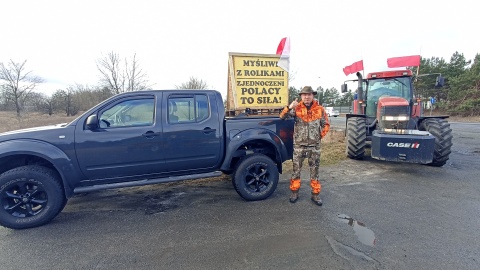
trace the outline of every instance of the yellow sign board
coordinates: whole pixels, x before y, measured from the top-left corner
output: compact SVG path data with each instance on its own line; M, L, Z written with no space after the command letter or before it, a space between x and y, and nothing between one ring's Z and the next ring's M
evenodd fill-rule
M229 74L228 85L227 110L242 110L247 108L254 109L269 109L285 107L288 103L288 72L277 66L277 62L279 59L279 55L252 54L238 53L229 53Z

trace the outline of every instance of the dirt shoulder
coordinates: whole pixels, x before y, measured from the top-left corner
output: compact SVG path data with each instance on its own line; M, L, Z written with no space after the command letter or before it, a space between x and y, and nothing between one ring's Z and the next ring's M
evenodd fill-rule
M448 119L449 122L471 122L476 123L480 122L480 116L474 116L464 117L454 116L450 116Z

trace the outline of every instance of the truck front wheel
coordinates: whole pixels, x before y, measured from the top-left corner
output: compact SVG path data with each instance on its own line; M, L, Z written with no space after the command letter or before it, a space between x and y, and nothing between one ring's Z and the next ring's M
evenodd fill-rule
M40 166L30 165L16 168L8 171L0 175L0 225L13 229L23 229L30 228L46 224L50 221L62 210L66 203L66 199L58 176L53 170Z
M278 184L279 178L279 173L276 164L268 157L262 154L254 154L243 157L237 164L232 179L233 185L237 193L243 198L248 201L262 200L268 198L275 190Z

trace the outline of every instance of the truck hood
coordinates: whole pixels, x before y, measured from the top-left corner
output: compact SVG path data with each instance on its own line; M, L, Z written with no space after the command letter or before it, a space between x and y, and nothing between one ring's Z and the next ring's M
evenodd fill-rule
M388 106L409 106L409 102L404 98L403 97L389 96L383 96L379 98L378 103L378 108L380 108Z
M0 141L3 141L11 139L23 139L27 138L32 139L42 139L45 135L49 134L49 135L62 133L60 130L64 130L68 123L63 123L59 124L38 127L23 129L16 130L0 133Z

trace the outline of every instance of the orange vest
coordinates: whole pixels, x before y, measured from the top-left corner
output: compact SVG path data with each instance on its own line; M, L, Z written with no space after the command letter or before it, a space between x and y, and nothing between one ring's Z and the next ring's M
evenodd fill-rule
M280 114L280 118L284 119L292 117L295 119L294 134L294 144L299 145L304 145L309 146L319 144L321 139L328 133L330 126L328 116L324 108L319 105L318 101L314 100L309 110L302 101L300 102L296 108L291 110L288 107L284 108Z

